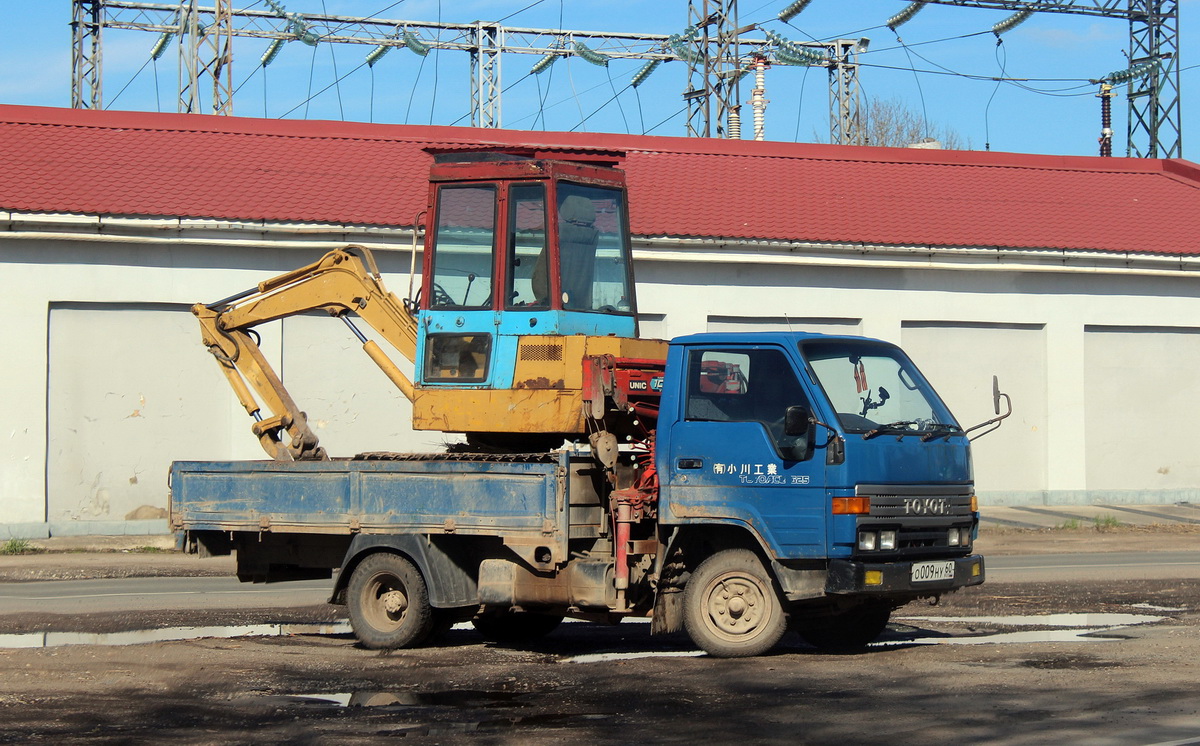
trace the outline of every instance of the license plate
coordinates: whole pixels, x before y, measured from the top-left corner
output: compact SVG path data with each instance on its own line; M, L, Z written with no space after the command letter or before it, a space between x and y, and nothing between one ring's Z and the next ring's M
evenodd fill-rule
M954 561L934 561L932 562L922 562L913 564L911 570L911 582L916 583L945 580L953 580L955 574Z

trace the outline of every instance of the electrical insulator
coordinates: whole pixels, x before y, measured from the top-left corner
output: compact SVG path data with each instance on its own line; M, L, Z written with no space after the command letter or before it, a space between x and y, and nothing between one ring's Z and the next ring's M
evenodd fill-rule
M671 35L668 39L668 44L679 58L687 62L695 64L701 62L702 57L698 54L690 47L689 42L693 36L690 33L687 38L677 35ZM694 27L691 31L695 31Z
M312 31L308 23L304 21L302 17L297 14L292 14L291 19L291 26L296 39L309 46L316 46L320 39L319 35Z
M912 19L927 4L924 0L920 0L911 3L900 11L887 20L885 25L893 31L900 26Z
M375 63L390 51L391 47L387 45L380 45L370 52L366 57L366 62L369 67L373 67Z
M575 41L573 45L575 54L586 61L592 64L603 67L607 67L609 60L607 56L589 48L581 42Z
M780 11L778 15L779 20L785 22L789 22L809 5L812 0L797 0L790 4Z
M280 39L275 39L261 57L261 64L264 68L270 64L276 57L283 47L285 42Z
M428 55L430 47L419 39L417 36L406 28L403 32L404 45L419 56L424 57Z
M992 32L998 37L1002 34L1008 32L1028 19L1035 11L1031 10L1021 10L997 23L992 28Z
M775 46L775 58L783 64L801 66L823 64L828 61L824 54L799 45L785 38L774 32L767 30L765 34L769 42Z
M151 55L152 59L156 60L162 57L169 45L171 40L174 36L173 32L163 32L155 44L151 51Z
M552 53L546 55L531 67L530 74L540 74L549 68L558 59L558 55L553 53Z
M633 77L631 81L631 86L635 88L642 84L654 71L658 66L662 64L663 60L651 60L643 65L643 66Z
M1136 78L1149 74L1157 64L1157 60L1146 60L1126 69L1110 73L1106 76L1102 80L1112 83L1121 83L1128 82Z

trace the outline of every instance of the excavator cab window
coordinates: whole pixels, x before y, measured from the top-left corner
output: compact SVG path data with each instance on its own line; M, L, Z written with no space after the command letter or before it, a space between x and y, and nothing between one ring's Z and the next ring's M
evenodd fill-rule
M569 310L627 314L631 312L629 252L625 236L622 192L617 189L579 184L563 181L557 184L558 234L562 309Z
M508 229L506 307L511 310L543 310L549 308L551 295L549 285L545 198L545 187L542 183L514 184L509 192Z
M429 307L433 309L469 309L490 308L492 304L494 238L496 227L496 186L487 184L481 185L446 186L440 190L435 240L437 248L433 266L432 289Z

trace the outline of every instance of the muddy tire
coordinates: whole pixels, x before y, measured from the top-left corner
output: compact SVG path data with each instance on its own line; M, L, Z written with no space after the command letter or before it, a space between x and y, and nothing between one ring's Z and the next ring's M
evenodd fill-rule
M693 642L710 655L716 657L747 657L763 654L774 647L786 630L786 616L779 593L772 578L755 552L743 549L732 549L718 552L704 560L688 580L684 596L684 626Z
M542 638L554 631L565 618L561 615L506 611L491 611L478 614L471 621L476 630L488 641L502 643L514 643L527 642Z
M414 647L424 643L434 630L436 620L429 603L426 585L420 573L412 563L397 554L377 553L366 557L354 570L347 589L347 600L351 625L356 636L363 646L370 649L388 649Z
M851 652L860 650L879 637L888 624L892 610L889 605L866 604L816 623L808 623L800 622L795 625L796 630L804 641L823 651L832 652Z

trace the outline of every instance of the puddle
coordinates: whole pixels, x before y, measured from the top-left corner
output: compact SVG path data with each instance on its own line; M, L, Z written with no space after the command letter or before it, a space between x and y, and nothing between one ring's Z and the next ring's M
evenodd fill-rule
M493 691L461 690L434 692L399 691L374 691L289 695L287 699L306 704L328 705L339 707L470 707L474 708L523 707L524 703L516 701L521 693Z
M384 729L377 732L376 736L451 736L520 728L549 727L579 727L594 721L609 721L615 713L521 713L530 704L519 700L530 692L466 690L425 692L417 691L384 691L371 691L283 695L249 696L240 699L284 707L329 709L356 708L380 708L400 716L417 717L428 721ZM468 718L479 710L491 711L486 718L460 720L464 715Z
M304 634L323 635L347 634L352 631L348 622L326 624L267 624L259 625L163 628L109 633L45 632L17 634L0 634L0 649L33 648L48 648L72 645L87 645L118 646L209 638L274 637Z
M976 624L986 624L1008 626L1088 627L1101 627L1124 626L1153 623L1161 621L1166 617L1159 616L1121 613L1061 613L1059 614L957 617L949 616L942 617L920 616L895 617L897 621L907 621Z
M699 657L705 655L704 651L697 650L693 651L659 651L637 652L616 652L587 654L562 658L557 662L564 663L595 663L647 658L662 658Z
M918 637L874 642L870 647L890 647L902 645L966 645L1077 642L1110 642L1123 637L1102 634L1095 628L1072 629L1031 630L976 636ZM1104 631L1120 629L1116 627Z
M900 617L895 621L972 624L1017 627L1034 626L1052 628L1048 629L1008 631L976 636L947 635L886 640L872 643L872 647L889 647L901 645L931 645L935 644L964 645L1071 642L1109 642L1129 637L1114 632L1128 627L1159 622L1167 618L1161 616L1115 613L1067 613L1063 614L966 617Z
M1188 611L1188 607L1170 607L1160 606L1148 603L1141 603L1137 604L1133 604L1130 608L1142 609L1151 611L1174 612L1184 612Z

